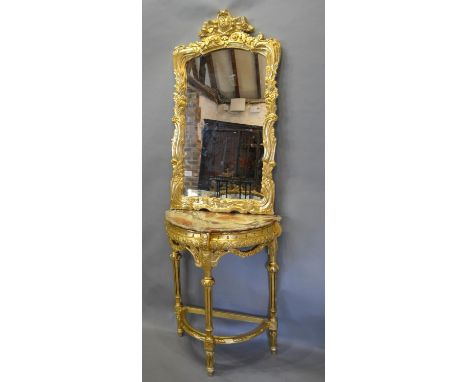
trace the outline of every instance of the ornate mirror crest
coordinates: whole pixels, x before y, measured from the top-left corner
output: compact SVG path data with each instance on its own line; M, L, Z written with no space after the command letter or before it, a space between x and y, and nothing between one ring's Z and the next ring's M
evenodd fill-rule
M175 48L173 54L173 59L175 79L174 106L174 115L172 119L175 127L172 143L172 172L170 209L195 210L203 209L219 212L230 212L235 211L243 213L264 214L273 214L275 188L272 173L275 163L274 159L276 143L274 124L277 119L276 108L276 99L278 95L276 84L276 75L280 59L280 42L273 38L264 38L262 34L250 36L254 29L247 21L245 17L234 17L226 10L220 10L216 19L205 21L199 34L201 40L187 45L180 45ZM198 58L205 57L210 53L226 49L247 51L254 55L258 70L258 54L264 57L264 79L262 79L262 102L264 102L264 117L262 126L258 127L262 132L262 150L260 179L258 185L260 197L231 198L228 194L226 184L226 198L216 197L212 195L199 195L193 196L184 194L185 171L184 162L186 135L186 109L190 101L187 96L188 71L188 63ZM260 96L260 82L257 77L258 85L258 93ZM195 67L200 64L190 63ZM237 97L240 91L236 88Z

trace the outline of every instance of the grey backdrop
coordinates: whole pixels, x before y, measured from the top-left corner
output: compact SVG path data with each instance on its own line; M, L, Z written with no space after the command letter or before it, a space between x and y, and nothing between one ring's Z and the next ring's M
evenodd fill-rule
M279 352L275 358L269 354L265 334L248 343L216 348L216 379L230 381L323 380L324 348L324 0L217 1L209 0L143 0L143 382L164 380L177 381L206 379L201 343L186 336L178 338L175 329L172 271L169 257L170 252L163 226L164 213L169 203L169 183L171 174L172 96L174 82L171 53L174 46L195 40L203 21L214 17L219 9L227 8L236 16L245 16L258 32L278 38L282 44L282 60L279 73L279 120L276 127L278 141L276 160L278 165L274 173L277 189L275 211L283 217L283 234L279 241L279 288L278 292ZM231 255L225 256L215 270L214 305L219 308L265 315L267 307L267 279L264 253L248 259L241 259ZM186 255L182 261L182 284L184 302L202 306L201 273ZM229 333L245 330L244 323L229 327L224 320L215 320L215 331ZM202 320L196 320L194 325L203 326Z

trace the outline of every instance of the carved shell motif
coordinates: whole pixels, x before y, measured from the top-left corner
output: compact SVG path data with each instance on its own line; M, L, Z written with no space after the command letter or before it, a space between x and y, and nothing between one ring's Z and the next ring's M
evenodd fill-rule
M216 19L207 21L203 25L201 30L198 35L203 38L213 34L225 35L229 35L235 32L241 31L242 32L250 33L254 30L253 26L248 23L246 17L233 17L228 10L220 10Z

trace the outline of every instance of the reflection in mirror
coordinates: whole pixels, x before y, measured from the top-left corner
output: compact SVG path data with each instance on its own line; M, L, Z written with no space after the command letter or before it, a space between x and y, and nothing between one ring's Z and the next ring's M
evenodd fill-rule
M188 196L206 196L222 198L258 199L262 197L261 192L263 147L262 128L266 111L264 100L265 84L265 57L259 54L239 49L222 49L193 59L187 62L187 93L184 165L184 193Z

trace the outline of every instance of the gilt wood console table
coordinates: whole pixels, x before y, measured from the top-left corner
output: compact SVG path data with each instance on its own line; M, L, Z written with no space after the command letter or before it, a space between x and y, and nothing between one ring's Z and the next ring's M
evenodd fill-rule
M214 371L214 344L232 344L246 341L255 337L268 330L269 344L272 353L276 353L277 347L276 288L276 279L279 268L276 260L277 248L277 238L281 233L281 229L278 216L270 215L254 215L218 213L198 211L187 211L171 210L166 212L166 228L172 250L171 258L173 263L175 294L175 311L177 323L177 332L181 337L184 332L203 342L206 356L206 366L208 374L212 375ZM266 266L269 276L269 304L267 317L241 314L213 309L212 291L215 281L212 275L212 269L216 267L221 257L230 253L244 258L260 253L265 247L268 251L268 259ZM201 281L204 291L205 309L189 306L184 306L181 297L180 268L180 257L183 250L188 251L193 257L196 266L202 268L204 272L204 276ZM259 324L256 328L244 334L232 336L220 336L214 335L212 317L217 317L254 323ZM201 332L191 326L186 317L186 313L200 314L205 315L205 333Z

